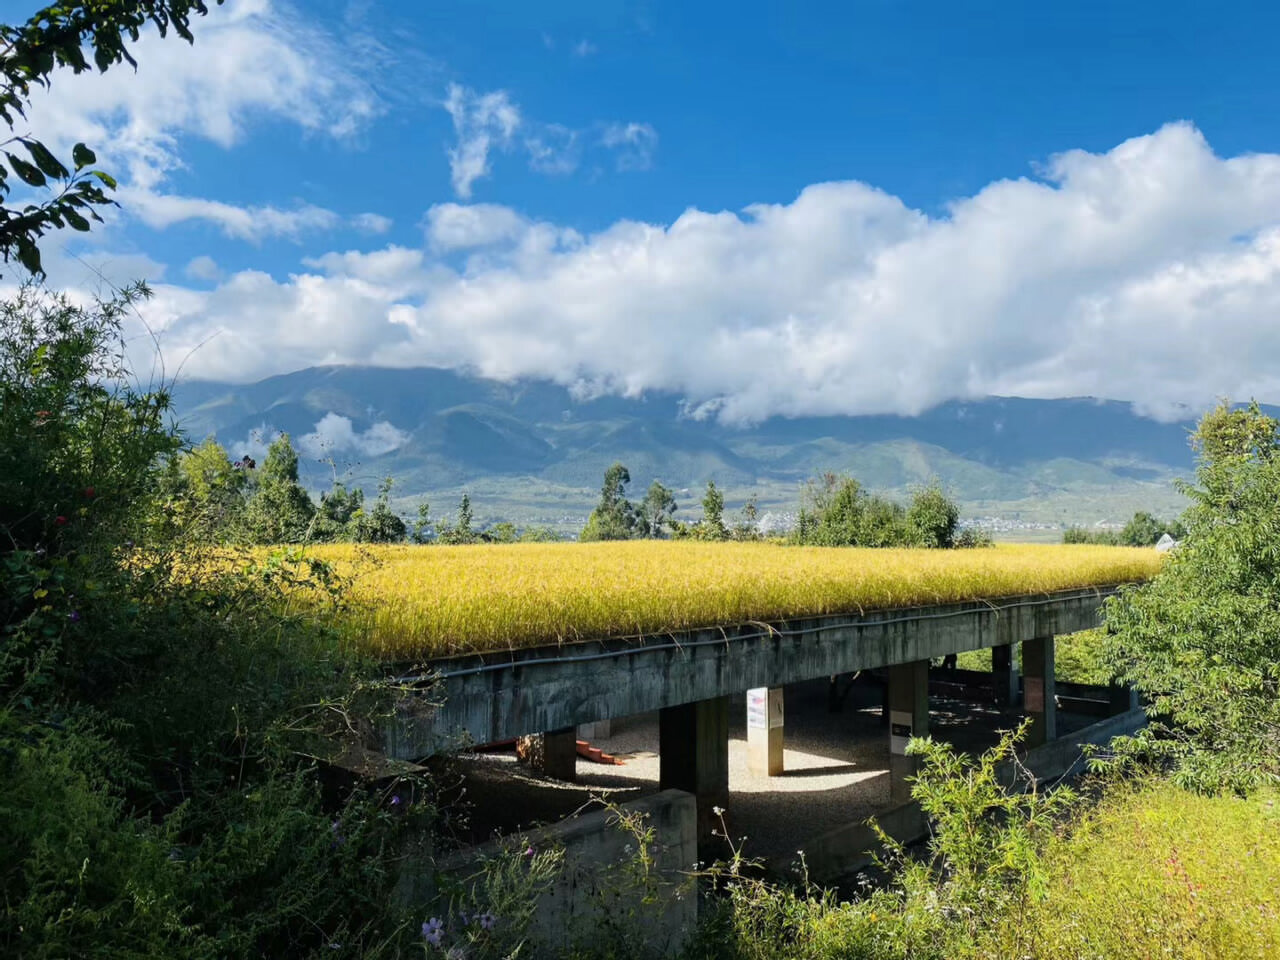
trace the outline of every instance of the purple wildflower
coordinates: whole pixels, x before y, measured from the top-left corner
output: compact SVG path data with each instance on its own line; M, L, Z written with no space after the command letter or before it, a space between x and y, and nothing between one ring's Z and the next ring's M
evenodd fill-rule
M330 827L332 838L331 847L336 848L345 843L345 838L341 833L341 820L333 820Z
M396 806L401 803L401 799L398 794L392 796L390 800L390 806Z
M524 852L524 856L527 858L532 858L536 852L532 846L528 846Z
M444 924L439 918L433 917L423 923L421 928L422 935L427 942L433 946L440 946L443 938L444 930Z
M73 623L78 623L81 619L81 615L78 610L73 609L68 615L68 619Z
M480 927L485 930L491 930L495 926L497 918L491 913L486 912L479 915L476 919Z

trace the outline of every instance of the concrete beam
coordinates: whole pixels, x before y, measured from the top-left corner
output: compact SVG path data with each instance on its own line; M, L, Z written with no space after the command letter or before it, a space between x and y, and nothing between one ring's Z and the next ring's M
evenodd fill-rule
M413 760L471 743L485 743L739 693L755 687L779 687L789 683L921 660L1044 636L1069 633L1098 625L1101 603L1114 589L1100 588L1024 597L785 621L769 625L745 624L626 640L591 641L552 647L443 659L428 664L432 672L420 677L421 697L410 697L384 731L388 757Z
M1024 711L1032 721L1026 742L1028 747L1037 747L1055 739L1057 735L1056 714L1055 657L1054 636L1042 636L1023 642L1022 654Z
M927 736L929 716L928 686L929 660L923 660L890 666L888 673L888 698L890 729L890 790L892 802L899 803L910 799L911 784L906 781L918 771L917 758L906 756L906 748L911 738Z

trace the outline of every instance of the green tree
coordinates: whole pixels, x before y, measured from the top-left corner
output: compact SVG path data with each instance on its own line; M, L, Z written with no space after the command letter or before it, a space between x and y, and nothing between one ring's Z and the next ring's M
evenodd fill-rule
M354 519L364 511L364 491L359 487L348 490L341 481L335 481L332 489L326 493L322 493L319 506L316 511L310 540L321 542L334 542L355 539Z
M1107 604L1106 656L1115 672L1138 687L1150 702L1151 727L1142 742L1176 763L1180 780L1203 789L1244 788L1262 782L1280 780L1280 539L1280 439L1276 421L1255 406L1233 411L1224 404L1205 416L1192 440L1199 453L1196 484L1183 486L1193 503L1184 515L1186 536L1151 583L1124 590Z
M244 535L244 518L247 493L251 485L249 471L231 463L226 450L211 436L203 443L170 459L161 480L162 507L160 514L171 527L166 535L173 536L181 530L203 541L226 543L240 540Z
M673 492L655 478L651 483L640 505L638 517L638 524L641 536L649 538L661 538L670 530L672 517L678 508Z
M438 541L443 544L450 545L464 545L473 544L479 541L479 537L473 528L473 516L470 498L468 494L464 493L459 503L456 525L442 523L439 530Z
M273 544L301 543L308 539L315 510L315 506L306 490L300 485L298 478L298 456L292 445L288 434L281 434L269 447L264 463L258 471L258 486L246 508L246 525L250 536L255 542Z
M430 507L427 499L422 499L418 506L416 518L413 525L411 536L413 542L421 544L428 542L430 538L432 521L430 515Z
M934 548L948 548L954 546L959 514L958 506L947 497L937 483L932 483L914 495L906 514L906 523L910 527L915 540L919 545Z
M45 6L21 26L0 25L0 118L12 133L26 122L33 88L49 88L55 68L68 68L77 74L93 69L103 72L123 62L137 68L129 48L149 22L164 36L170 30L191 43L191 16L207 14L208 4L202 0L83 0ZM90 221L102 221L98 209L115 204L106 191L115 190L116 182L110 174L95 168L96 154L84 143L75 143L67 162L60 159L39 139L19 134L8 137L0 167L0 254L6 262L15 257L33 275L43 274L38 242L48 231L69 228L82 232L90 229ZM8 202L17 183L29 191L47 191L48 197L18 204Z
M403 542L408 534L404 521L391 510L389 498L393 483L392 477L387 477L380 483L378 496L374 502L372 510L367 511L360 509L352 517L349 523L350 537L354 541L364 543L396 543Z
M759 527L759 513L756 494L752 494L743 506L731 532L732 539L745 542L761 540L762 536Z
M600 502L590 515L579 539L585 541L618 540L627 539L634 535L637 522L635 507L626 499L625 489L630 480L629 472L623 464L616 462L605 471Z
M703 509L703 516L694 529L694 535L698 540L721 541L729 539L729 532L723 521L724 499L723 495L716 486L713 480L709 480L701 502Z

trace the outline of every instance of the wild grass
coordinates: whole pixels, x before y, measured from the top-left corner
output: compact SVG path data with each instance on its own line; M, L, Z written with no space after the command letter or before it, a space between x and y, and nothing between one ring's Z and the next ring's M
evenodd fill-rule
M1147 579L1159 569L1159 556L1152 550L1110 547L1013 545L974 550L804 548L768 544L632 541L589 544L524 544L453 547L325 545L313 548L309 555L331 562L350 583L346 628L361 650L387 659L404 660L595 639L671 632L708 626L1021 595Z
M1008 916L993 929L982 955L1035 957L1146 957L1219 958L1280 957L1280 807L1276 790L1261 790L1249 797L1195 795L1166 782L1113 795L1044 854L1049 876L1046 892L1025 917Z

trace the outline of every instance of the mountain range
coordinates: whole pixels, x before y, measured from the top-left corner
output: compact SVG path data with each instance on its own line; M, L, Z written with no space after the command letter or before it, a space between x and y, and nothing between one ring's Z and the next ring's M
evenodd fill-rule
M214 434L233 457L261 454L277 432L289 432L300 451L304 483L318 491L338 479L372 492L382 477L393 476L395 506L411 515L422 496L431 500L434 516L450 513L464 489L471 494L478 519L547 523L569 531L586 519L606 468L617 460L628 466L637 500L653 477L676 490L682 516L693 519L707 479L725 489L730 509L754 494L773 522L795 512L802 482L827 470L852 474L870 489L899 497L936 477L961 505L963 514L1008 535L1050 538L1065 524L1120 523L1139 508L1170 516L1184 505L1173 481L1192 472L1191 421L1164 423L1141 416L1126 402L1088 398L1044 400L997 397L945 403L918 416L776 417L745 427L692 417L679 397L668 395L581 397L565 387L542 381L499 382L444 369L396 369L340 366L310 368L248 384L184 381L173 388L178 423L193 442Z

